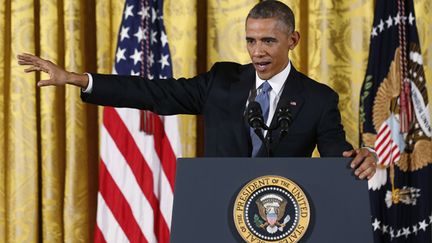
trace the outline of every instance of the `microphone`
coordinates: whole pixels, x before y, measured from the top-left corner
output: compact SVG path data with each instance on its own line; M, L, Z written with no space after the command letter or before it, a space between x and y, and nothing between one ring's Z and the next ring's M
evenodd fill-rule
M283 102L281 106L279 108L276 113L277 121L277 126L280 127L280 131L279 142L288 132L290 126L292 122L292 118L291 113L288 107L288 105L286 105L286 102Z
M262 129L268 129L268 128L264 122L264 120L261 107L259 103L255 101L251 101L248 106L246 112L246 116L248 123L250 126L261 140L264 141L264 137L262 131Z

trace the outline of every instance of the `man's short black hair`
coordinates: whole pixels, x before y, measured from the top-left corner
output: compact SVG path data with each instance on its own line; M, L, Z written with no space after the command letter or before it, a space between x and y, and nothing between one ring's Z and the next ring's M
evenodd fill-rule
M276 18L288 27L288 33L294 31L295 25L295 21L293 11L285 4L279 1L271 0L265 0L267 1L262 1L254 6L250 11L246 19L246 20L250 18L256 19L271 18Z

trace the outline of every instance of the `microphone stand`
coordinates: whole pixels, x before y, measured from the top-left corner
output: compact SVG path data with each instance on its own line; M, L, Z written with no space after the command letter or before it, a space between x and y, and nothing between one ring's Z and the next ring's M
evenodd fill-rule
M266 141L263 141L265 145L267 152L267 157L273 157L273 152L271 148L272 140L272 133L273 129L268 128L267 131L267 135L264 140Z
M265 147L267 153L267 157L273 157L272 142L273 144L272 137L272 131L280 127L281 127L281 133L279 137L278 143L280 143L280 140L287 134L289 125L290 125L292 118L289 110L287 107L283 107L279 108L276 114L277 123L275 125L268 127L265 123L262 114L261 106L255 101L249 102L245 115L245 117L248 123L253 130L260 139ZM262 134L264 130L268 131L265 137Z
M272 146L273 142L272 132L277 129L280 128L281 130L276 144L273 148L274 148L278 147L283 137L287 135L289 127L292 121L291 113L287 107L283 106L277 110L276 114L277 123L273 126L269 126L269 127L264 124L265 125L261 128L264 130L268 130L266 135L262 141L266 148L267 153L267 157L274 157Z

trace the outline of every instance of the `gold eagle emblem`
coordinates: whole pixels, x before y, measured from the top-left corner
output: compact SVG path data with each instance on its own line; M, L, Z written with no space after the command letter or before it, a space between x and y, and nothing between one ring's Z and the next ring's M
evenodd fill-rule
M280 222L285 214L286 207L287 203L286 199L278 195L274 194L266 194L256 200L256 202L260 216L265 222L255 219L255 224L259 227L267 230L267 232L272 234L278 231L282 231L286 224L290 219L290 217L288 214L283 221L284 222Z
M381 83L375 98L373 108L373 124L376 131L378 131L381 125L393 114L398 118L399 110L398 100L400 95L401 85L400 54L400 48L396 48L394 59L391 63L387 77ZM415 171L425 166L429 163L432 163L432 145L431 138L427 136L422 132L417 120L415 118L406 137L406 143L407 147L401 153L400 160L396 163L403 172ZM364 133L361 135L366 146L374 147L376 139L376 134L368 133ZM425 90L425 82L421 80L423 75L416 75L412 77L413 81L412 85L416 85L419 90ZM409 60L408 68L411 72L424 73L420 65ZM419 50L418 46L412 45L411 47L411 51ZM423 99L427 101L427 97L425 93Z

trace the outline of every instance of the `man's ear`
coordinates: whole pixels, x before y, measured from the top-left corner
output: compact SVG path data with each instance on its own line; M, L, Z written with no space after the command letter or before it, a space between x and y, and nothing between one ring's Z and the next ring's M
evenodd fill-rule
M296 47L300 40L300 33L298 31L294 31L294 32L290 34L289 39L290 37L290 42L291 42L289 46L289 49L292 50Z

